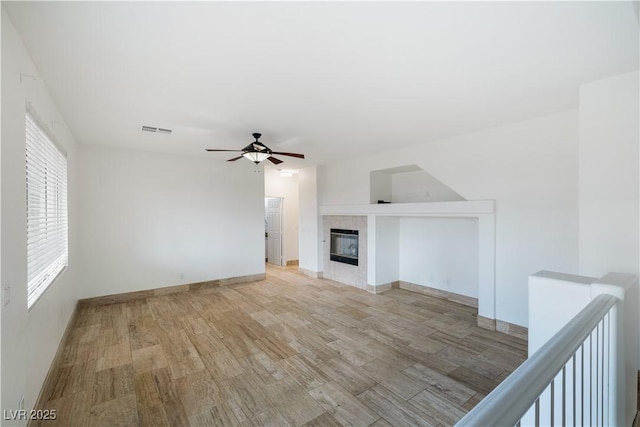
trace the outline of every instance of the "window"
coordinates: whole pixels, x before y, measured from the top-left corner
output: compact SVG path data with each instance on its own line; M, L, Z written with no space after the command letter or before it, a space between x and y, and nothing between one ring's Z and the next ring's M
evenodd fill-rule
M47 135L31 113L26 112L26 186L27 214L27 307L30 308L44 292L57 276L68 264L67 180L67 168L66 153L62 152Z

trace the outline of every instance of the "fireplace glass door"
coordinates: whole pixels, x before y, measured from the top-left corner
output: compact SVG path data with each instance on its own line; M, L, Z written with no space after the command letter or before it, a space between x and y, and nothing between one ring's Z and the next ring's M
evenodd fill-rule
M358 230L331 229L330 246L330 260L357 266L358 264Z

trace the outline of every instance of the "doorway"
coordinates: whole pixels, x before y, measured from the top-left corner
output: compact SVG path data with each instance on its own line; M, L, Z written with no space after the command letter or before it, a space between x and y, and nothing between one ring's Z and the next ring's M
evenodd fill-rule
M279 197L266 197L265 202L265 257L268 263L274 264L279 266L283 266L283 229L282 224L283 198Z

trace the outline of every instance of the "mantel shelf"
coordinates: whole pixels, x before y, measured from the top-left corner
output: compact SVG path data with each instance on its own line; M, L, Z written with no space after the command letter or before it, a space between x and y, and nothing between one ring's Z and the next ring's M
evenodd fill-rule
M480 200L478 201L427 202L423 203L396 203L353 205L325 205L320 207L320 215L372 215L395 216L475 216L495 213L495 200Z

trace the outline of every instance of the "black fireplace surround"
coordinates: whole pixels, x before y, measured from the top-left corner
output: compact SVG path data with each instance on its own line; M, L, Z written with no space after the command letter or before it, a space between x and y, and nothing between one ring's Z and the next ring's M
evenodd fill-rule
M358 230L332 229L330 231L330 260L357 266L358 264L358 245L359 241L358 236Z

